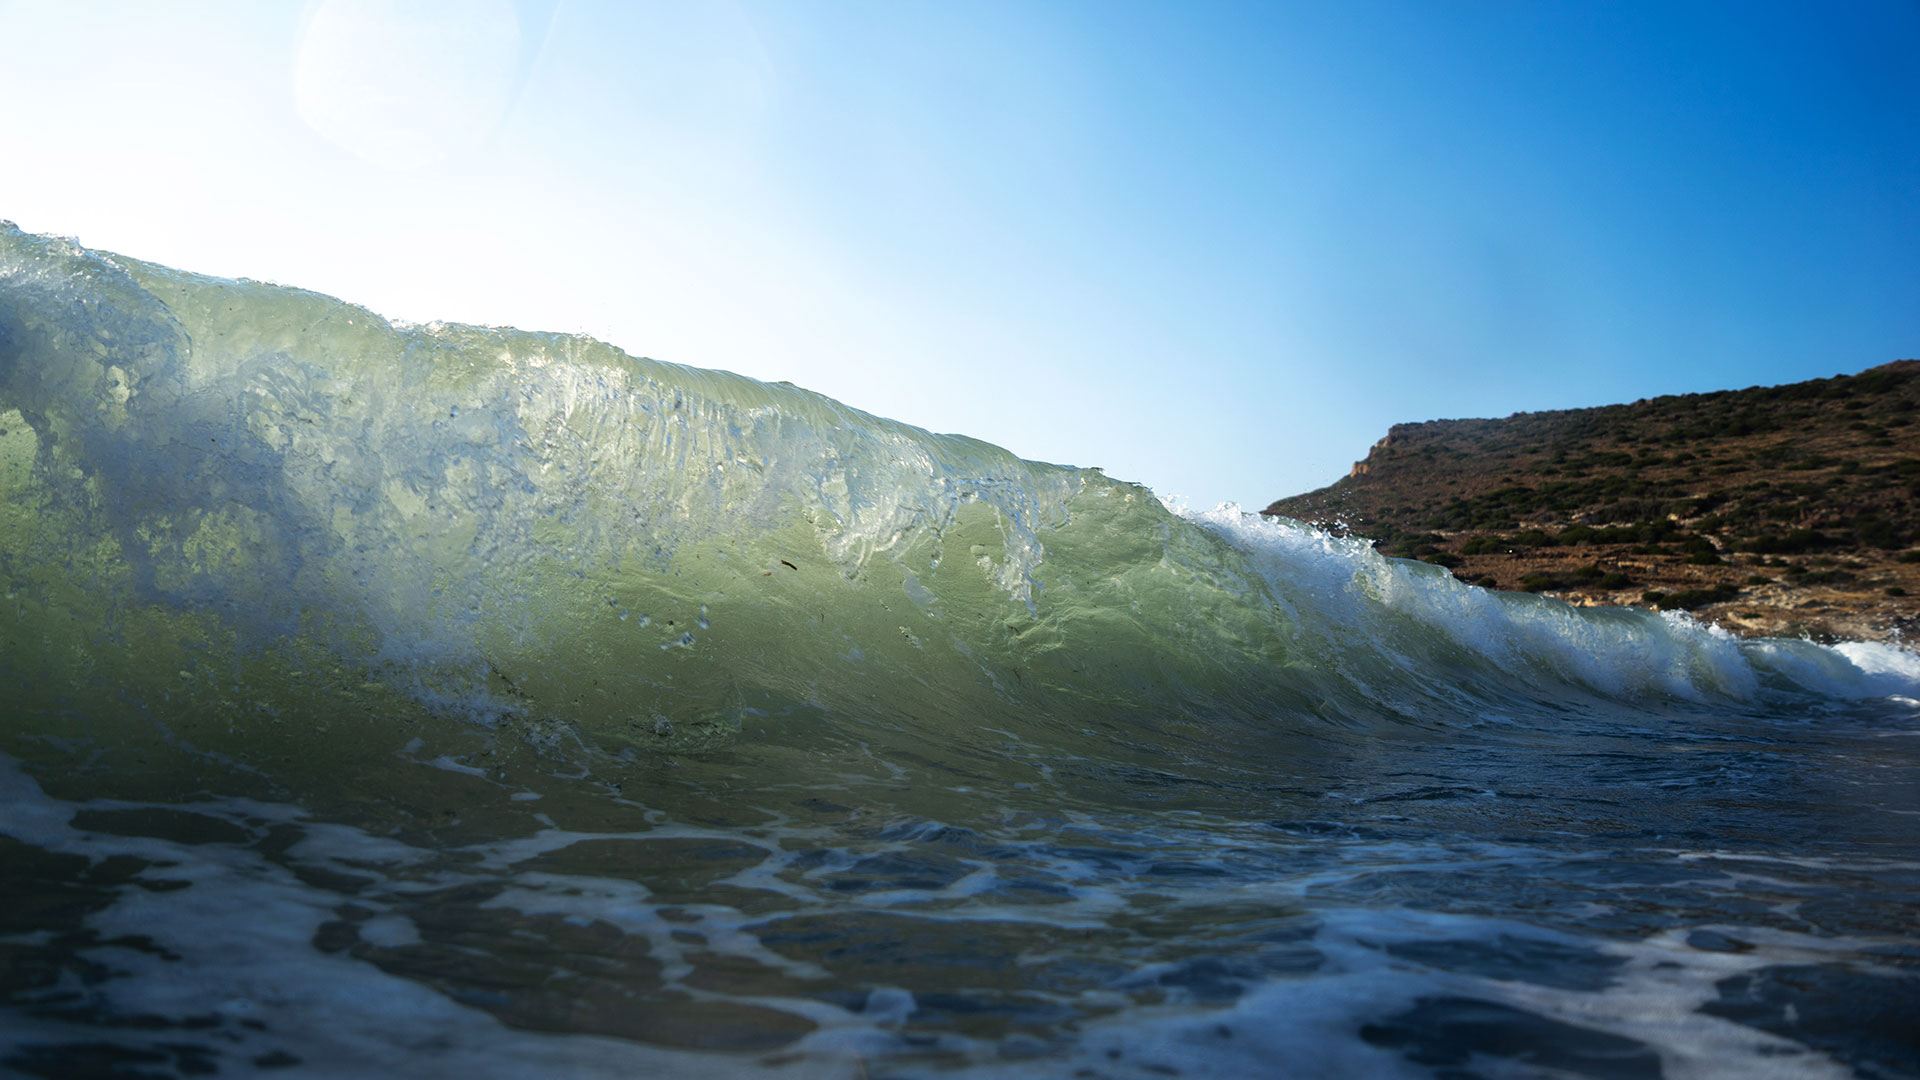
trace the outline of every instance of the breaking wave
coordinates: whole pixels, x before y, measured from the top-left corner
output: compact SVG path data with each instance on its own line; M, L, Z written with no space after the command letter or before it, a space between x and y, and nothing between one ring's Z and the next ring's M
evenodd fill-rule
M1385 558L1359 542L1235 510L1175 511L1147 489L1088 470L1024 461L995 446L875 417L800 388L634 357L585 337L446 324L396 325L362 308L300 289L198 276L20 232L0 229L0 569L12 615L1 660L32 710L53 714L101 701L209 724L302 723L343 710L561 728L622 753L701 749L739 738L746 718L838 714L941 731L1013 718L1062 730L1124 717L1315 729L1476 724L1515 713L1667 702L1798 708L1824 700L1920 694L1920 662L1894 647L1736 640L1682 616L1584 607L1464 585L1436 567Z

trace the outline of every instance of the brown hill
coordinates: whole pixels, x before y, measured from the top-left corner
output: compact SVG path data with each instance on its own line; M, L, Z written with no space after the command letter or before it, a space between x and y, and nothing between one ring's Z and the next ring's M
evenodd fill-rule
M1264 510L1368 537L1386 552L1448 565L1461 578L1491 587L1556 593L1576 602L1686 608L1735 632L1875 639L1900 638L1920 609L1920 516L1920 360L1901 360L1860 373L1788 385L1656 398L1599 408L1516 414L1504 419L1443 420L1394 426L1346 478L1324 489L1276 501Z

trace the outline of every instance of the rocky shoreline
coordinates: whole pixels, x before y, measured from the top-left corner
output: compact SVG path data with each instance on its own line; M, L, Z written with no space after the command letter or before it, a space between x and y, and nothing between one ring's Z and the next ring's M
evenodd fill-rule
M1695 617L1743 637L1803 637L1823 642L1854 640L1920 645L1920 559L1901 560L1904 554L1877 551L1795 556L1722 555L1719 565L1688 564L1686 556L1636 553L1631 545L1601 545L1536 549L1504 547L1494 552L1458 555L1468 538L1454 535L1435 548L1455 554L1455 577L1489 587L1549 594L1581 606L1685 607ZM1555 583L1547 587L1529 588L1544 577Z
M1325 488L1274 502L1263 511L1370 538L1387 554L1444 565L1462 580L1491 588L1550 594L1580 605L1614 604L1687 611L1736 635L1920 643L1920 360L1902 360L1849 375L1780 386L1666 397L1598 408L1395 425L1343 479Z

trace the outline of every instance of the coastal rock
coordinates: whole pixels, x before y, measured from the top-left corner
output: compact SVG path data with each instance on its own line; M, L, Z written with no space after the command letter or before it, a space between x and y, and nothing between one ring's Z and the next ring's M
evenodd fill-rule
M1576 603L1682 608L1742 636L1805 636L1820 639L1906 640L1920 604L1920 521L1914 509L1920 493L1920 361L1909 358L1850 375L1779 386L1664 397L1596 408L1515 414L1503 419L1450 419L1394 425L1344 479L1326 488L1275 501L1263 511L1369 537L1390 554L1440 563L1465 580L1493 588L1553 593Z

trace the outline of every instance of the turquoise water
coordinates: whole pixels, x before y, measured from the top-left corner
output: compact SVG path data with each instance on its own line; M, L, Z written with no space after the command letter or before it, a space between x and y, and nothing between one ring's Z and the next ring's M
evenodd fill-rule
M1688 619L1489 592L1294 523L1170 506L1143 487L870 416L802 389L635 358L587 338L438 324L403 326L317 293L190 274L0 228L0 675L4 675L0 1061L29 1076L291 1075L1746 1076L1920 1076L1914 905L1920 898L1920 660L1896 646L1734 640Z

